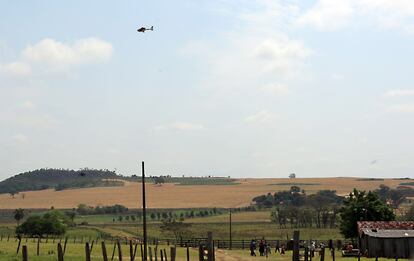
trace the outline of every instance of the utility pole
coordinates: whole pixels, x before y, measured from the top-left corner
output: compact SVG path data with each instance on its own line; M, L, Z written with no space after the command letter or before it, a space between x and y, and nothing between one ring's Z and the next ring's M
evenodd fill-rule
M230 238L229 249L232 250L232 213L230 208L229 219L229 232Z
M142 162L142 196L143 220L143 239L144 243L143 260L146 261L147 261L147 229L146 216L147 218L146 211L146 202L145 183L145 173L144 162Z

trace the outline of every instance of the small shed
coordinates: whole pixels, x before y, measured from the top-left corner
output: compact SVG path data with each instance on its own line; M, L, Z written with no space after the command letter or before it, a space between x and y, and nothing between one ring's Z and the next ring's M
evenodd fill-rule
M368 257L405 258L409 258L414 256L414 221L377 221L373 222L363 221L358 223L360 252Z

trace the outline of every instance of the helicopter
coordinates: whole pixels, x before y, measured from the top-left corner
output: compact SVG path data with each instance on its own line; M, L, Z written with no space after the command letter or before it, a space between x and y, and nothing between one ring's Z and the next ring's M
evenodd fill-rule
M142 28L137 29L137 32L146 33L144 32L148 30L153 31L153 26L149 27L151 28L140 27Z

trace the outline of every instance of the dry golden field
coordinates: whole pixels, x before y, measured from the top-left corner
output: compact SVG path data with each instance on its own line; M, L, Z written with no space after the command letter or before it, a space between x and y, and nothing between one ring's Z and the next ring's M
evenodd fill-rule
M267 193L273 193L277 191L289 189L291 185L274 185L278 183L301 183L307 185L298 185L309 194L322 189L327 189L336 190L340 195L344 195L350 192L354 188L365 190L372 190L377 188L381 183L394 188L404 181L390 179L380 180L358 181L358 178L298 178L294 179L282 178L277 179L239 179L237 185L187 185L163 184L162 186L150 184L147 185L147 204L149 208L169 208L228 207L230 208L247 206L250 204L253 197ZM104 205L121 204L131 208L137 208L141 207L140 195L141 189L141 184L133 182L125 182L125 186L119 187L90 188L55 191L51 189L39 191L22 192L13 198L7 194L0 194L0 209L31 208L72 208L81 203L92 205ZM23 192L25 195L24 199L22 196Z

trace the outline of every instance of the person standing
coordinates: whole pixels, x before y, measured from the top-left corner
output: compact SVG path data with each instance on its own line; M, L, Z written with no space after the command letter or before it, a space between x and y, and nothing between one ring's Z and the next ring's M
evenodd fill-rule
M260 256L264 256L264 252L265 248L263 238L261 241L260 239L259 246L259 250Z
M255 252L256 248L256 243L254 239L252 239L250 243L250 255L252 256L256 256Z

